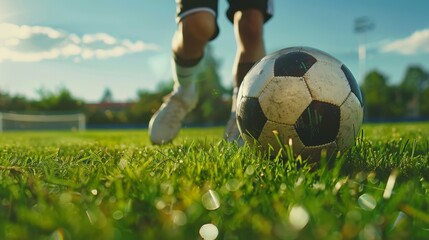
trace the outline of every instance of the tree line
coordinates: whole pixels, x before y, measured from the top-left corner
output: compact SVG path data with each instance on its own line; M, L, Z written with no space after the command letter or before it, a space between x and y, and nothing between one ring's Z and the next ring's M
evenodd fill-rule
M367 74L361 86L365 107L365 114L366 120L372 121L385 120L408 120L429 119L429 73L420 66L409 66L402 80L397 84L389 84L389 80L387 76L375 70L372 71Z
M136 99L131 102L119 104L112 103L112 96L110 90L106 89L105 94L98 104L90 104L81 99L77 98L67 89L63 88L55 92L43 90L38 90L39 99L32 100L20 95L13 95L0 90L0 112L46 113L59 112L85 112L88 125L117 124L130 124L147 125L151 117L163 102L164 96L171 92L173 85L172 81L160 83L155 91L139 90ZM420 66L409 66L401 81L397 84L391 84L387 76L377 70L369 71L361 85L365 108L365 120L370 121L429 119L429 73ZM200 90L200 100L196 108L187 118L185 124L201 124L208 125L223 124L227 121L230 111L232 89L228 89L222 86L218 72L219 62L209 50L206 70L200 74L199 79L205 79L199 86Z

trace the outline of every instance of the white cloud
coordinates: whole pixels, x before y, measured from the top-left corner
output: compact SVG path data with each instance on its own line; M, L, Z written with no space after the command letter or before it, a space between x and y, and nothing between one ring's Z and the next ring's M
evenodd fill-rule
M2 59L7 59L11 61L20 62L37 62L42 60L46 60L55 59L59 58L61 54L59 50L57 49L51 49L44 51L36 52L38 53L32 52L18 52L9 50L5 48L0 48L0 61L1 63Z
M126 54L127 50L124 47L120 46L116 46L116 47L109 49L97 49L95 52L95 54L96 58L103 59L109 58L112 57L119 57L125 54Z
M128 39L118 39L106 33L84 34L83 36L44 26L37 26L19 25L8 23L0 23L0 62L4 61L25 62L33 62L63 58L68 59L76 63L82 60L93 59L105 59L119 57L129 54L136 53L148 50L157 50L159 47L153 44L147 44L140 40L134 42Z
M19 44L20 40L21 39L15 38L11 38L6 40L5 39L4 44L7 46L17 46Z
M69 44L61 48L61 53L62 55L67 57L70 56L79 56L81 54L82 50L78 45L74 44Z
M82 38L82 42L85 44L90 44L96 42L100 42L104 43L108 45L112 45L116 43L116 39L108 34L104 33L97 33L95 34L85 34Z
M75 34L70 34L69 37L70 41L71 41L76 44L80 44L81 42L81 41L80 37Z
M414 32L413 34L408 37L401 39L396 40L386 44L381 47L381 52L394 52L405 55L412 55L424 52L425 53L429 53L429 28Z

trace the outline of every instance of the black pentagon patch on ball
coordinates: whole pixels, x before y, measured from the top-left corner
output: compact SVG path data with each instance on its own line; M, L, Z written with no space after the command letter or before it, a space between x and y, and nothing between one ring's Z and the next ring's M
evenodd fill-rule
M257 98L248 97L244 97L241 101L241 106L239 111L237 114L237 120L240 128L243 133L248 135L256 139L258 139L262 131L264 126L267 121L267 119L265 115Z
M306 53L302 52L292 52L281 56L276 59L274 65L274 76L285 76L302 77L311 67L317 60L312 56Z
M363 100L361 92L356 80L350 70L343 64L341 67L341 69L345 75L348 82L350 86L351 90L358 99L362 107L363 105Z
M317 146L329 143L335 141L337 135L339 130L340 120L340 109L338 106L328 103L317 101L312 101L311 103L304 111L298 119L294 126L298 135L305 146Z

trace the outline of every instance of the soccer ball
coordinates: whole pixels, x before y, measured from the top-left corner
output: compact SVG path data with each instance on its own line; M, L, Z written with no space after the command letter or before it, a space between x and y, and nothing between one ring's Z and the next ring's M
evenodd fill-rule
M300 155L311 160L318 160L322 149L333 150L343 150L353 145L363 120L363 100L358 84L349 69L342 63L330 55L317 49L306 47L293 47L283 49L268 55L255 64L245 77L240 87L237 98L237 123L242 138L251 145L256 144L264 150L271 149L271 154L276 154L286 144L290 144L295 155Z

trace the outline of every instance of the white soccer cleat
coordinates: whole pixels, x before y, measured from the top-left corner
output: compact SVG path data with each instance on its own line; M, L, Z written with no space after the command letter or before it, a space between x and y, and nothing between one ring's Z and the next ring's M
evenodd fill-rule
M240 134L237 124L236 118L236 114L235 112L231 112L231 114L226 126L224 133L224 139L229 142L237 142L239 146L241 146L245 143L244 142Z
M177 88L168 96L166 98L158 111L154 114L149 123L149 131L150 139L152 143L158 145L165 144L170 142L176 137L180 130L183 121L188 113L193 109L194 109L198 101L198 93L197 88L195 83L187 86L180 86Z

